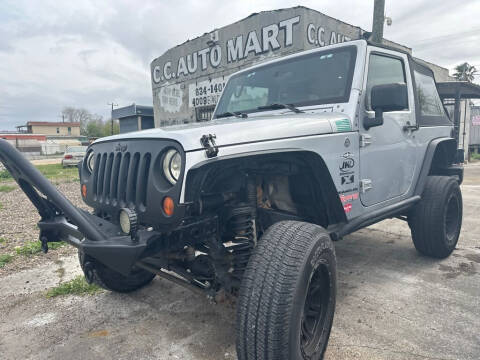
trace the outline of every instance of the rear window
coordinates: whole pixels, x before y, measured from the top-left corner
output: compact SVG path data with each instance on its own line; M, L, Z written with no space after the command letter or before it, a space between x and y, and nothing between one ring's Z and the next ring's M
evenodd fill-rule
M441 116L445 115L442 103L439 96L436 88L435 83L433 78L427 75L414 71L417 92L421 116Z

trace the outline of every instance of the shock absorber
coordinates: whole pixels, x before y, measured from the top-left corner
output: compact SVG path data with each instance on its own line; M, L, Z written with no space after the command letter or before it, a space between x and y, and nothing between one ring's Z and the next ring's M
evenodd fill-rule
M228 223L231 244L228 248L232 255L232 275L240 280L246 267L252 251L255 245L255 231L253 214L254 210L249 206L244 204L231 209L230 216Z
M256 189L255 178L252 176L247 176L246 181L246 197L247 203L242 203L230 209L227 225L229 230L228 233L232 245L228 247L232 255L232 266L233 270L232 275L240 280L242 277L253 249L256 244L256 230L255 226L256 210Z

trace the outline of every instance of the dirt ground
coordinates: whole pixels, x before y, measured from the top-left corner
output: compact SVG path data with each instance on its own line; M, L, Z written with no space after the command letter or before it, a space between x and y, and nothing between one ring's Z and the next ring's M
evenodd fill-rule
M388 220L357 232L336 243L338 262L338 296L336 313L326 359L480 359L480 163L467 165L465 182L462 188L464 199L464 225L457 249L448 259L437 261L419 256L413 247L407 225L399 220ZM45 298L46 290L81 273L74 249L66 247L48 254L26 258L17 257L0 271L0 359L235 359L235 309L231 303L215 304L176 285L158 278L150 285L138 292L126 295L103 292L94 295ZM35 240L38 235L35 226L37 216L21 192L16 190L10 193L0 193L0 236L8 240L0 246L0 253L11 251L25 240ZM80 203L77 184L62 184L61 188L76 204Z

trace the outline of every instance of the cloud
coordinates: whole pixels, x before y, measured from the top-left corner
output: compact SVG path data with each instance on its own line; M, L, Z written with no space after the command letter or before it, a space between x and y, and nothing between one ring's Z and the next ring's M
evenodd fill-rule
M82 107L109 118L108 102L114 101L122 106L133 103L152 104L149 63L170 48L187 40L239 20L255 12L279 8L296 6L297 2L290 0L244 0L240 1L190 0L177 1L89 0L74 2L47 0L36 2L24 0L3 0L0 4L0 123L0 129L11 129L30 120L55 120L64 106ZM480 65L478 20L480 5L477 0L452 0L446 3L433 0L421 0L413 2L387 0L386 13L393 18L393 26L385 28L385 37L414 48L414 55L450 68L464 61ZM343 0L307 0L303 5L367 30L371 29L373 1Z

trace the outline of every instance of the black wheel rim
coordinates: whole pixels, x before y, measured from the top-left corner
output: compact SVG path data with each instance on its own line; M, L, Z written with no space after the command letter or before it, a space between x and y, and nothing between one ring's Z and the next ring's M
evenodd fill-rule
M330 279L328 270L325 265L320 264L311 276L308 287L307 294L305 301L303 315L301 323L300 344L303 357L307 359L316 359L320 353L318 347L320 341L325 328L326 319L330 296Z
M458 198L452 194L449 198L446 206L445 215L445 231L448 243L454 242L458 232L459 226L460 210L460 206Z

